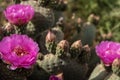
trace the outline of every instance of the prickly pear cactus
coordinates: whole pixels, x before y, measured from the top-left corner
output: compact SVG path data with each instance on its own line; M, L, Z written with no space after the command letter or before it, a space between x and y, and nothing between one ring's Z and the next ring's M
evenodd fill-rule
M83 44L84 45L88 44L90 46L94 45L93 44L94 39L95 40L96 33L96 29L95 25L92 24L88 22L89 23L84 24L81 31L81 40Z
M66 65L63 71L65 80L74 80L72 79L77 80L85 80L86 78L86 74L88 70L88 60L90 56L90 52L89 54L90 49L87 45L83 46L82 45L81 41L79 40L77 41L75 41L71 46L70 50L71 58L70 63L68 63L67 67Z
M102 64L97 65L96 67L91 74L90 78L87 80L104 80L109 73L109 72L106 71Z
M93 17L97 17L95 15L91 14L88 18L87 22L83 23L81 20L80 22L78 17L78 22L73 23L78 25L74 25L74 27L78 27L76 28L75 29L74 35L73 35L71 40L72 42L76 40L80 39L83 45L87 45L86 44L90 46L91 47L93 47L95 39L96 39L96 27L97 23L94 23L97 21L96 18Z
M44 56L42 60L38 59L37 62L38 66L41 68L42 68L47 72L51 74L56 74L62 72L62 68L66 65L67 65L67 64L69 60L67 58L67 54L69 53L67 53L69 45L67 41L64 40L60 41L57 45L56 49L56 53L49 53L45 55ZM48 36L46 36L47 38L45 39L48 39ZM48 42L47 40L46 45ZM50 50L49 48L48 50Z
M66 2L63 0L40 0L38 1L41 6L46 7L53 8L51 9L62 11L66 10L67 6L67 2Z
M33 74L32 75L30 78L33 76L34 76L38 75L36 74L39 73L39 79L43 79L44 80L42 77L46 77L45 76L40 76L40 74L42 75L43 72L43 74L45 73L49 73L45 75L47 76L54 75L61 73L63 71L63 67L66 66L69 61L68 54L66 51L68 51L68 49L69 45L67 41L65 40L60 41L55 47L54 50L52 46L51 48L51 46L55 45L54 38L55 40L55 34L54 36L52 32L52 35L49 31L46 37L46 43L45 43L47 48L45 49L47 49L49 53L48 53L44 55L39 55L37 62L36 68L39 70L37 71ZM41 72L40 70L45 70L41 73ZM47 80L48 80L48 76L47 79L44 79ZM65 49L67 50L64 50ZM51 53L52 52L54 53Z
M22 1L21 4L29 5L28 4L34 7L35 10L35 15L34 18L32 19L32 22L35 25L36 28L39 28L38 30L41 31L43 30L44 31L45 29L48 29L48 27L52 27L54 23L54 14L53 11L50 9L49 8L41 7L41 6L40 7L37 1ZM42 29L42 28L45 28L45 29ZM42 30L41 30L42 29Z
M120 80L120 77L111 71L106 70L102 64L97 65L96 67L91 74L91 75L88 80Z
M37 62L37 66L38 70L42 70L41 69L48 73L47 76L52 75L56 75L60 73L63 73L63 76L65 80L80 80L78 79L84 80L87 72L88 70L88 64L87 64L89 60L88 60L90 56L90 49L88 45L82 46L82 44L80 40L77 41L72 44L71 49L69 44L68 41L64 40L61 40L58 44L55 39L56 39L55 35L49 31L46 37L45 45L48 52L49 53L47 53L43 55L39 55ZM39 74L43 74L41 73L39 72ZM33 74L34 76L35 74L35 73ZM37 70L36 72L37 75ZM74 55L76 56L73 56Z
M88 69L88 68L87 64L82 64L82 65L78 63L75 61L70 61L70 63L68 63L68 65L64 67L63 71L63 75L65 80L84 80L87 78L85 77Z
M70 52L72 58L76 60L82 64L83 63L88 63L91 53L90 55L90 49L88 45L86 45L82 46L82 44L81 40L77 40L79 41L76 41L71 45Z
M47 72L51 74L54 74L52 73L56 74L62 72L61 68L66 65L67 62L66 62L63 60L57 57L57 56L50 53L51 54L46 54L43 58L43 60L37 60L37 62L38 66L42 68Z
M56 26L51 29L52 31L56 36L56 43L57 43L64 39L64 35L63 31L62 31L60 26Z
M113 73L111 73L103 80L120 80L120 77Z
M112 66L107 66L109 67L102 65L104 64L100 64L96 66L96 67L91 74L91 77L90 75L89 80L120 80L119 71L119 59L115 59L113 62Z

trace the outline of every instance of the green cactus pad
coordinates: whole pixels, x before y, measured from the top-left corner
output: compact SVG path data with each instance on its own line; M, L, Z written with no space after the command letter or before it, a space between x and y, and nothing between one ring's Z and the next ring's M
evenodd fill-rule
M61 72L62 68L66 65L66 62L63 60L59 58L55 55L54 55L51 53L47 54L46 54L43 59L43 60L38 59L37 62L38 66L43 69L47 72L51 74L56 74L60 72Z

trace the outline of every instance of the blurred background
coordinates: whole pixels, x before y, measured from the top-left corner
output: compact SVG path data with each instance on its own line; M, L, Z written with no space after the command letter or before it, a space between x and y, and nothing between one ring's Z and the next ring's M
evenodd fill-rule
M64 26L65 39L70 40L68 41L73 41L73 40L78 38L78 34L79 33L81 29L81 25L89 21L90 22L94 25L96 29L95 42L98 42L102 40L107 40L120 41L120 35L119 37L120 31L120 22L119 24L120 18L120 0L64 0L64 1L67 5L67 7L65 11L61 13L63 14L60 16L64 18L65 25ZM9 5L11 4L12 0L0 0L0 25L2 26L5 22L3 14L2 14L4 9ZM58 13L56 16L59 15ZM76 33L77 31L79 32L77 33Z

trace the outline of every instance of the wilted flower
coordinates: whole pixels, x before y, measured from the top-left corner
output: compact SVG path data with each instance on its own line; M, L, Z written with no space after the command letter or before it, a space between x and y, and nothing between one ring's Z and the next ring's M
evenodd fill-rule
M98 45L96 47L96 52L97 54L101 59L106 66L110 66L114 60L114 59L119 58L120 58L120 44L116 42L108 41L103 41Z
M31 68L34 63L35 63L37 58L37 54L39 50L38 44L35 42L30 38L26 35L13 34L13 35L5 37L4 37L0 43L0 50L1 58L3 61L4 62L9 65L11 70L15 70L17 68Z
M30 5L26 5L16 4L14 5L12 5L8 7L7 8L4 12L4 14L8 21L13 24L18 25L25 24L29 22L32 18L34 15L34 7L33 9Z

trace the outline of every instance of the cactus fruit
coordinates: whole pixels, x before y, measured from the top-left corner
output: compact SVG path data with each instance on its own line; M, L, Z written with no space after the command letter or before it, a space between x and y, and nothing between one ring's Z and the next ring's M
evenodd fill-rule
M1 65L0 70L0 80L26 80L26 77L30 75L32 73L33 69L31 68L32 69L28 69L20 68L13 71L14 70L9 70L6 66L8 65L4 63L3 63L1 59L0 61L0 67Z

